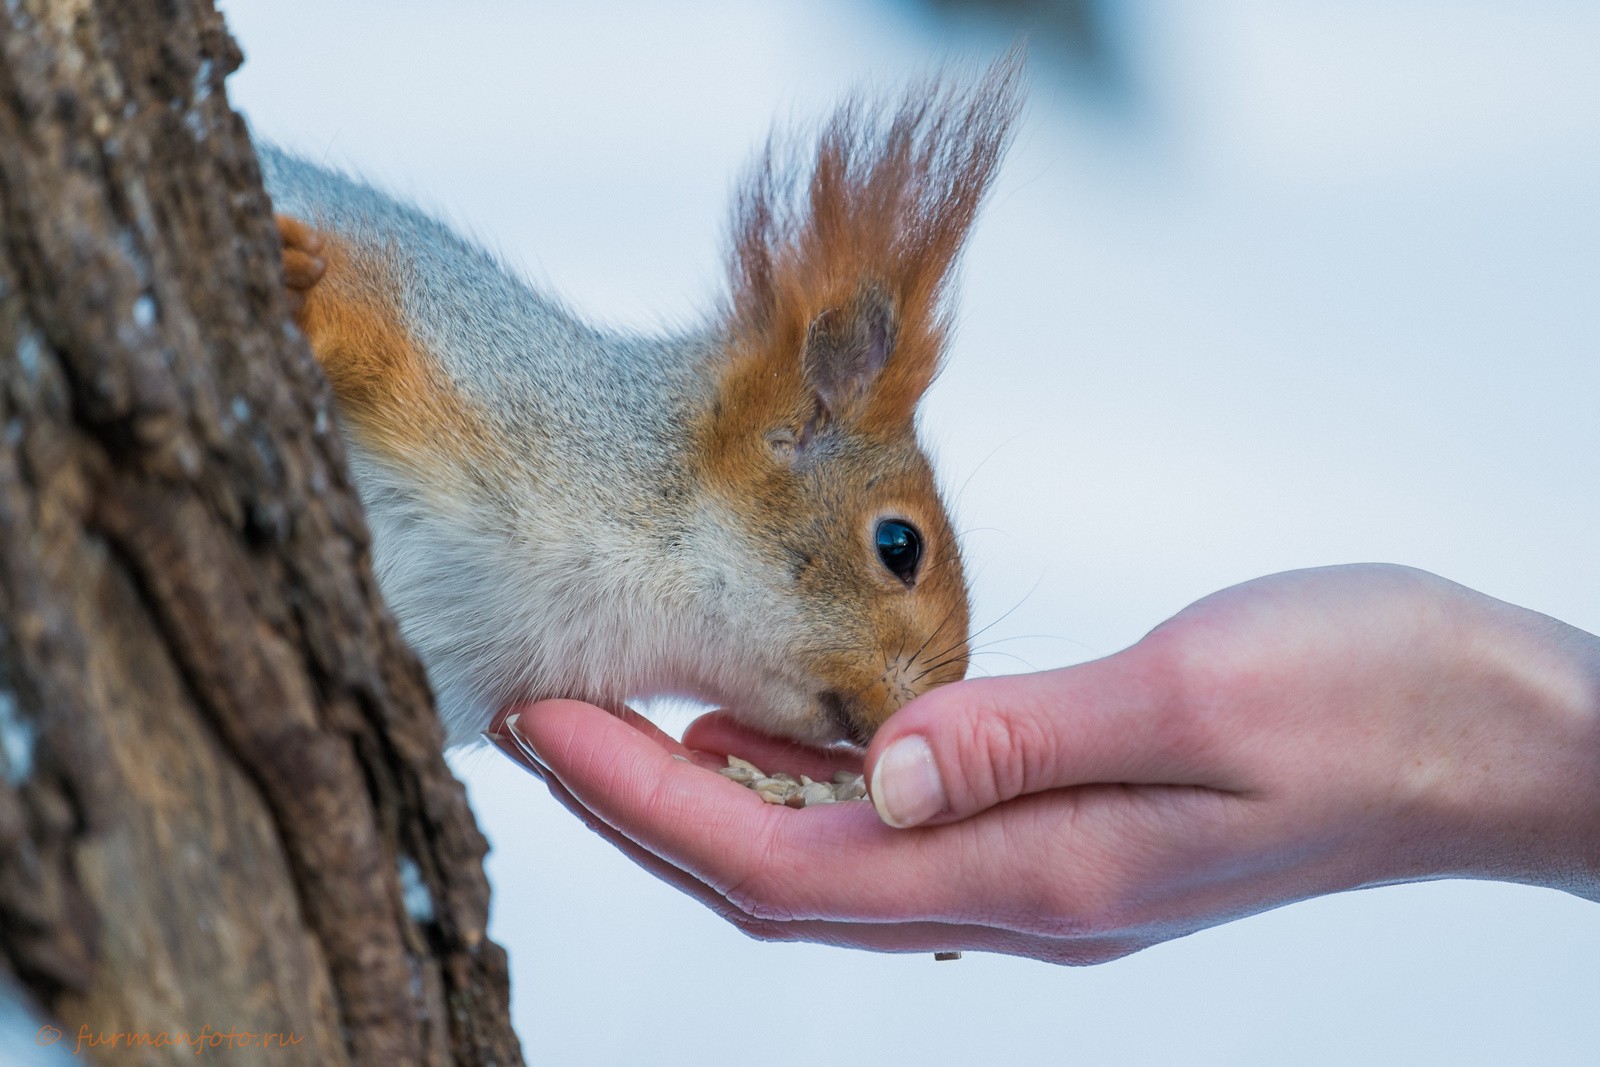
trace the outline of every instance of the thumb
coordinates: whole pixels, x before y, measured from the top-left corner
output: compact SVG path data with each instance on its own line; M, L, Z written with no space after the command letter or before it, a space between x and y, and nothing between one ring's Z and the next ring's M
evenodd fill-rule
M1195 736L1196 718L1160 680L1166 672L1140 670L1140 658L1125 652L1098 661L1053 671L957 682L926 693L901 709L883 725L869 748L866 760L870 794L882 821L895 828L958 820L1019 796L1057 788L1102 783L1212 785L1218 773L1201 755L1213 749Z

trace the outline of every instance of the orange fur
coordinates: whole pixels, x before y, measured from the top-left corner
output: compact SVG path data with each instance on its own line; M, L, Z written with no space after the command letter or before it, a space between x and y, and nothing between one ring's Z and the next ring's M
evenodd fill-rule
M894 329L892 352L867 394L847 413L851 432L884 441L912 442L915 407L938 370L949 321L945 301L952 268L1002 156L1019 103L1022 54L1016 50L997 63L977 86L966 95L936 80L920 88L888 115L874 113L858 99L844 105L824 128L810 170L781 164L771 143L744 185L736 211L731 266L733 285L728 317L730 356L719 385L716 407L699 431L699 454L710 480L744 496L770 466L770 457L750 445L777 428L798 434L819 421L819 399L804 373L801 355L818 319L859 306L865 294L886 294Z
M781 165L771 144L742 192L735 221L731 320L743 370L760 383L754 395L769 396L771 375L788 377L814 323L826 313L855 305L865 291L881 290L888 298L895 329L893 351L858 418L863 430L881 432L910 422L917 402L936 373L948 324L944 298L950 273L1005 148L1009 127L1019 109L1020 52L1001 59L976 88L966 95L936 80L909 95L891 115L877 115L859 99L846 104L824 128L810 172ZM735 396L746 391L731 382Z
M858 100L844 106L825 127L809 169L783 165L770 145L743 191L735 217L728 356L712 407L695 430L701 480L752 526L758 543L772 546L774 566L790 566L803 601L854 605L795 653L844 696L857 738L864 738L911 697L966 673L968 604L958 545L914 430L914 409L938 370L948 326L946 297L952 269L1002 154L1018 104L1021 55L1013 52L967 94L934 82L881 116ZM872 525L885 514L907 518L924 533L926 556L913 590L880 566L871 548ZM862 658L859 649L881 649L876 659Z
M294 301L293 312L299 315L304 293L317 283L326 271L326 262L320 257L326 243L323 235L303 222L290 216L279 214L274 216L280 238L283 266L287 292Z
M386 255L319 233L318 256L327 264L324 274L303 288L303 302L295 315L334 391L342 419L364 446L421 471L462 464L483 453L487 435L472 408L460 398L411 336L394 301L396 264ZM279 217L286 248L291 235L303 245L305 233L317 233L296 220Z
M946 296L953 267L1002 154L1017 107L1021 57L1013 53L969 92L933 82L884 114L852 101L825 126L810 166L785 167L771 146L741 194L735 217L732 293L721 332L726 357L704 369L715 377L710 396L689 427L688 482L737 543L735 557L750 567L739 583L751 603L770 595L785 628L785 699L812 704L804 729L814 738L836 731L864 743L888 716L922 691L965 675L969 605L958 545L915 431L915 407L938 370L948 325ZM292 219L280 221L288 287L305 298L297 317L333 387L346 428L363 447L410 468L416 487L436 494L531 466L515 449L530 427L489 432L494 416L462 398L409 330L400 298L410 267L392 247L317 236ZM897 572L880 558L875 539L880 522L893 517L920 530L923 552L918 570ZM795 717L797 709L771 707L767 713ZM699 549L724 550L714 537Z

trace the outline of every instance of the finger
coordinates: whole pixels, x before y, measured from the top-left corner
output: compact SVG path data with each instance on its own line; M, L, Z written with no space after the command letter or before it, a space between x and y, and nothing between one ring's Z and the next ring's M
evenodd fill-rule
M908 834L887 829L866 804L842 803L795 810L764 803L749 791L670 757L662 747L592 705L552 700L533 707L515 723L538 759L586 809L636 842L715 889L748 915L771 922L819 919L884 923L923 921L993 926L1022 933L1052 933L1063 929L1057 887L1103 876L1107 848L1072 854L1072 799L1055 796L1028 798L986 817Z
M930 921L865 923L815 919L781 920L757 917L738 906L717 890L639 843L588 809L543 765L513 729L504 728L504 714L496 719L496 731L485 734L496 746L543 781L553 796L587 826L652 875L695 899L752 938L771 941L797 941L864 950L895 953L990 952L1066 964L1098 963L1125 955L1135 947L1120 939L1082 938L1053 938L979 925Z
M934 922L1111 946L1159 941L1189 931L1182 918L1196 914L1196 895L1215 897L1216 859L1232 868L1240 809L1246 798L1208 788L1110 785L1051 790L1029 795L964 820L905 832L886 827L865 804L845 803L795 810L763 803L752 792L671 756L656 742L592 705L554 700L534 707L516 723L538 761L591 813L661 858L703 882L753 919L771 922L814 920L875 924Z
M726 711L715 711L695 719L684 733L683 744L693 749L736 756L752 763L767 773L784 772L797 776L803 774L820 781L828 781L835 772L842 771L859 774L862 768L862 753L858 749L842 747L823 749L769 736L739 723Z
M1182 714L1185 704L1166 686L1167 673L1157 669L1135 648L1095 662L1053 671L959 682L927 692L892 716L870 745L867 761L871 797L884 823L899 828L960 819L1025 794L1085 784L1141 784L1227 786L1219 763Z
M740 909L707 883L660 856L610 824L579 801L542 762L517 727L521 714L509 709L497 716L485 737L545 784L553 796L591 830L612 844L645 870L695 899L751 936L768 940L798 940L887 951L921 951L926 945L979 947L981 928L962 930L942 924L886 924L864 927L859 935L850 933L850 925L813 920L785 922L759 918ZM677 744L656 730L657 739Z
M670 754L715 771L726 765L725 753L705 752L689 748L666 733L646 717L625 705L607 711L596 706L595 710L607 713L625 723L657 744ZM537 704L512 704L498 712L483 736L526 766L532 755L525 742L511 727L524 713L536 713Z
M763 820L774 809L749 790L702 768L671 758L690 751L648 724L636 726L589 704L554 699L529 706L503 720L502 728L526 749L526 757L557 778L587 810L636 839L647 841L651 850L721 890L729 883L706 873L730 864L738 866L753 856L767 830ZM694 847L660 848L656 839L633 833L636 824L671 829L669 841L686 845L702 837L722 836L744 842L740 849L720 863L706 863L710 858Z
M752 792L720 777L671 759L665 748L594 707L569 701L550 701L532 707L514 723L539 763L550 770L586 809L724 895L767 870L772 839L782 824L803 822L817 829L810 848L821 857L861 843L862 836L887 840L894 838L863 804L837 804L799 810L765 803ZM794 919L781 900L759 918ZM852 908L819 909L817 915L853 918ZM885 910L878 918L897 917ZM754 916L759 909L743 909ZM849 889L848 879L838 885Z
M655 854L597 816L574 797L553 773L543 766L512 729L496 735L485 734L498 748L541 780L558 802L582 821L588 829L605 839L638 865L665 882L696 899L722 917L735 922L752 921L707 884Z
M611 709L604 709L594 705L594 710L608 714L646 736L668 751L686 755L687 749L646 717L626 705L621 705ZM524 714L538 714L543 702L509 704L493 717L486 734L494 738L509 737L512 732L512 723Z

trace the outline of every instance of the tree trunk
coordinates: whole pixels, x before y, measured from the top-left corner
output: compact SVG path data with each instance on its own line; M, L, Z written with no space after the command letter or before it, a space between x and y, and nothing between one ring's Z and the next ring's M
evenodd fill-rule
M59 1047L103 1064L194 1062L196 1047L237 1049L216 1062L387 1065L521 1062L509 1021L505 956L486 936L485 844L441 755L441 734L423 675L382 606L370 572L367 535L331 418L329 391L287 316L275 233L246 128L227 105L222 81L241 58L209 0L5 0L0 12L0 998L5 974L63 1031Z

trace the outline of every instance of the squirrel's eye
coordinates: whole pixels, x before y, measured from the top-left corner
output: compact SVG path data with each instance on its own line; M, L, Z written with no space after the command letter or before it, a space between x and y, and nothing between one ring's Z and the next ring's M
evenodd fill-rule
M887 519L880 522L876 529L875 539L878 555L885 567L903 581L910 582L915 575L922 553L922 537L915 527L903 521L895 519Z

